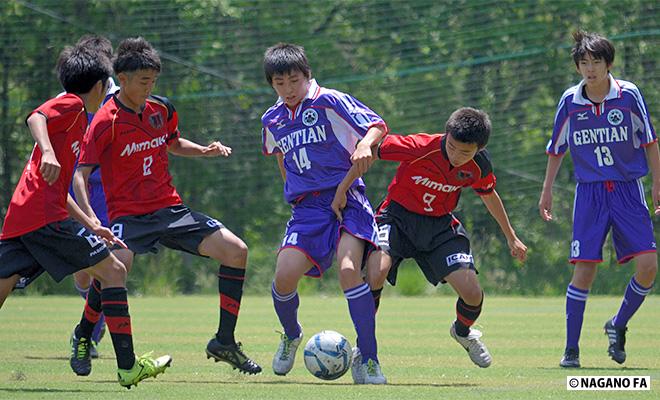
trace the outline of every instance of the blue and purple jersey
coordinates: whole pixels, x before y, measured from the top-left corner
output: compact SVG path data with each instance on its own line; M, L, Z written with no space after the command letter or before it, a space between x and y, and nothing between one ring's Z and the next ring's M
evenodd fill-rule
M562 96L557 108L552 136L546 148L547 154L554 156L563 155L569 147L574 166L576 182L623 181L631 181L648 174L648 168L643 147L655 142L657 138L649 116L646 104L640 91L634 84L623 80L616 80L609 74L610 90L601 104L595 104L586 97L585 85L584 81L566 90Z
M287 202L292 202L297 198L308 193L334 188L342 181L351 166L350 157L357 145L371 127L380 125L387 131L387 126L381 117L350 95L334 90L321 87L312 79L307 95L294 110L289 109L281 99L262 116L263 152L267 155L283 153L286 176L284 195ZM361 178L354 183L352 187L365 187Z

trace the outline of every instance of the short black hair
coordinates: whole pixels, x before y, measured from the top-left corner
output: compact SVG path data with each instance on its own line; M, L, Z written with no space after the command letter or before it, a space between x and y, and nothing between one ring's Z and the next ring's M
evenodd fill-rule
M65 91L69 93L80 94L88 93L98 81L106 82L112 73L112 67L110 59L104 55L97 52L90 51L88 48L79 46L65 48L60 54L56 70L59 80Z
M81 37L76 44L76 46L85 47L92 51L97 51L105 55L108 59L112 59L113 55L113 50L111 41L107 38L103 36L90 34Z
M468 107L464 107L458 109L452 113L446 123L445 131L456 140L463 143L476 144L481 149L487 145L491 131L491 122L487 113L480 110Z
M304 74L306 78L311 78L311 69L303 47L298 45L287 43L279 43L266 50L263 63L266 80L272 86L273 76L298 71Z
M588 53L592 55L594 59L603 59L609 66L613 63L615 56L615 49L612 43L606 38L596 33L591 33L578 30L572 34L575 44L571 52L574 61L577 67L579 63Z
M157 72L161 72L161 62L159 54L148 41L141 37L124 39L119 45L117 49L117 54L113 63L113 67L116 74L133 72L141 70L153 70Z

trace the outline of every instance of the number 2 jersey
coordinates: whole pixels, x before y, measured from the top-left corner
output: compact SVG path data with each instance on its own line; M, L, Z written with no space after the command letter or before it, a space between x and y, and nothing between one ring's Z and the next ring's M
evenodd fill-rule
M554 156L563 155L569 148L573 163L576 182L623 181L631 181L647 174L648 168L643 148L657 140L642 94L634 84L623 80L616 80L609 74L610 90L601 104L594 104L587 98L584 81L566 90L559 101L555 118L552 136L546 148L547 154Z
M110 221L122 216L147 214L166 207L182 204L182 200L171 182L172 178L169 172L168 144L181 136L178 127L178 117L173 105L166 98L154 96L148 98L141 113L137 113L121 103L115 94L95 115L90 128L85 137L80 156L79 165L99 166L109 214Z
M406 136L389 135L379 144L378 157L383 160L398 161L400 164L393 179L389 185L387 197L381 205L380 210L386 209L390 202L394 201L413 213L438 217L451 213L457 207L462 187L471 187L479 195L487 195L495 190L496 178L492 171L492 166L488 153L485 149L478 151L472 159L459 167L452 166L448 158L446 148L446 134L432 134L420 133Z
M278 153L283 154L286 177L284 195L287 202L292 202L297 198L310 192L321 191L337 187L351 167L350 157L357 145L371 127L379 126L387 132L387 126L381 117L350 95L334 90L321 87L312 79L307 95L294 110L289 109L281 99L262 116L263 153L267 155ZM353 183L352 187L365 187L361 178Z

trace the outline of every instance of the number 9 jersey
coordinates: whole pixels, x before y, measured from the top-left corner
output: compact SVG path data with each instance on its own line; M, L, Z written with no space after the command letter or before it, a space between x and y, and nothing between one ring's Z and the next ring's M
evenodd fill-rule
M609 74L610 90L601 104L594 104L587 98L584 81L566 90L562 96L557 108L552 136L546 148L546 154L553 156L563 155L569 147L573 162L576 181L580 183L607 181L632 181L647 174L648 168L643 148L657 140L642 94L634 84L623 80L616 80Z
M115 95L97 112L85 137L80 156L79 165L100 166L103 187L105 191L110 222L121 216L147 214L163 208L182 204L182 201L171 182L172 178L169 172L168 145L180 136L178 128L178 117L173 105L165 97L149 96L141 113L137 113L122 104Z

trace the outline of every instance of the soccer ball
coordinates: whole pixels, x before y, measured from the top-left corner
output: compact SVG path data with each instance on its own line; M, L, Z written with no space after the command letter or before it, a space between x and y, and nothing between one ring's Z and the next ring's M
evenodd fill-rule
M344 375L350 367L352 358L352 349L350 344L346 338L338 332L326 330L316 334L309 339L304 349L304 361L306 367L312 375L324 380L334 380Z

